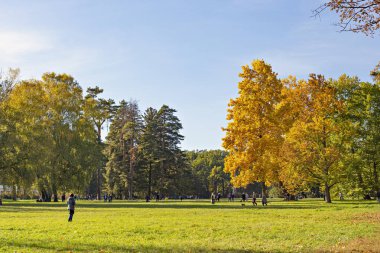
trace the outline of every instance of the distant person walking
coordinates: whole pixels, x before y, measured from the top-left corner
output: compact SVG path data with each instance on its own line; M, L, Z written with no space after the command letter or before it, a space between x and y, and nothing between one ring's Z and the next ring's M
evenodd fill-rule
M214 204L215 204L215 196L213 192L211 195L211 203Z
M252 204L257 206L256 198L256 194L257 193L253 192L252 197Z
M262 199L262 205L265 206L263 205L267 206L267 198L265 194L263 194Z
M74 194L71 194L67 202L68 205L69 215L68 221L71 222L74 214L75 206L76 202L74 196Z
M62 202L65 202L66 197L64 192L61 197Z

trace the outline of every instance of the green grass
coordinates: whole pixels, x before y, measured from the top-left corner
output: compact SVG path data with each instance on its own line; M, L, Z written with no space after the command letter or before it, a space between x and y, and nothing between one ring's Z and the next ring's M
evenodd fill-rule
M305 252L327 250L340 243L347 243L358 238L374 237L380 230L380 205L373 201L336 201L331 205L319 200L306 200L295 202L271 201L267 207L254 207L248 202L244 208L239 202L230 203L223 202L212 205L207 201L186 201L182 202L168 201L156 203L117 201L106 203L94 201L78 201L73 223L67 223L68 212L64 203L38 203L29 201L6 202L0 208L0 252L176 252Z

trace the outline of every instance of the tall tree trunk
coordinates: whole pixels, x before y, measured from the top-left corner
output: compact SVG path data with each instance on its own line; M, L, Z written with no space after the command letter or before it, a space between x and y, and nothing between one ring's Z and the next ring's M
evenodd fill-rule
M54 201L54 202L58 202L58 195L56 186L53 186Z
M151 194L152 180L152 163L150 160L149 164L149 168L148 183L148 195L150 198Z
M15 202L17 199L17 186L14 184L12 184L12 198Z
M134 172L135 154L135 149L133 146L130 150L130 162L129 167L130 167L128 175L128 199L133 199L133 182Z
M101 192L101 174L101 168L102 164L99 164L97 167L97 179L96 184L97 196L97 200L101 200L102 199ZM101 143L101 125L97 125L97 139L99 146Z
M128 199L131 200L132 198L132 188L131 177L129 177L128 188Z
M47 194L45 189L43 187L41 190L41 197L43 201L46 201L47 197Z
M45 202L50 202L51 200L51 196L49 192L44 189L46 188L42 188L41 192L42 196L42 200Z
M225 194L225 181L226 180L222 179L222 195L224 198Z
M356 163L354 166L354 170L355 169L357 175L358 181L358 185L360 189L364 189L364 183L361 169L360 168ZM355 149L352 148L351 152L354 156L355 152Z
M379 180L378 175L377 168L377 164L375 160L373 164L373 168L374 184L374 190L376 194L377 196L377 194L380 190Z
M267 196L266 189L266 187L265 182L262 182L262 196L265 196L263 195Z
M327 203L331 203L330 187L326 182L325 184L325 202Z
M101 200L101 186L100 188L101 183L101 179L100 166L99 168L100 164L97 169L97 200Z

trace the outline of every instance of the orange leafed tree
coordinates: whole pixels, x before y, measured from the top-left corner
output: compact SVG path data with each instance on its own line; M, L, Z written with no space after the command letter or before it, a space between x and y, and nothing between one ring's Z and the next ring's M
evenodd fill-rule
M228 124L223 130L227 133L223 139L223 146L229 153L225 160L225 171L231 174L232 184L237 187L243 187L255 181L269 184L278 176L277 172L278 166L276 159L278 152L283 140L280 121L277 108L281 100L282 85L276 74L272 70L271 66L267 64L262 60L255 60L250 65L242 66L242 72L238 75L243 79L238 83L239 97L230 100L227 116Z

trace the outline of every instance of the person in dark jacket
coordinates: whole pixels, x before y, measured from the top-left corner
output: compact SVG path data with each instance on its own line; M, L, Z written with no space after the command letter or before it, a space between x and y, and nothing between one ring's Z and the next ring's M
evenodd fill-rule
M74 194L71 194L67 202L68 205L69 215L68 221L71 222L74 214L75 206L76 202L75 201Z
M265 206L263 205L267 206L267 198L265 194L263 194L262 199L262 205Z

